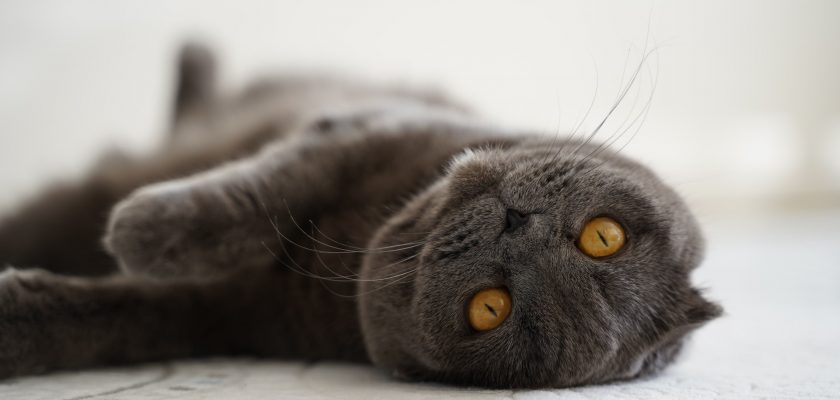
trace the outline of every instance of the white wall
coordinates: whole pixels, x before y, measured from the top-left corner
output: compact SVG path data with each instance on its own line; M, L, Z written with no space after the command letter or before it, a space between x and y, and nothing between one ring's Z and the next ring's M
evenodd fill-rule
M0 2L0 172L0 206L29 194L48 178L77 174L104 145L117 145L139 151L150 148L161 132L168 112L173 54L184 37L203 37L220 50L226 83L232 87L275 67L314 67L342 69L384 79L434 83L464 98L502 123L550 131L569 130L582 117L592 98L597 72L598 92L594 110L584 126L591 129L614 101L629 50L628 72L637 65L647 37L649 47L658 49L647 65L654 72L657 84L650 113L641 131L623 151L647 161L702 210L713 213L724 208L757 210L784 207L840 207L840 1L508 1L199 1L54 1ZM640 91L639 110L652 87L645 68L636 88ZM619 123L632 113L634 91L612 121ZM617 127L608 125L599 137L607 138Z

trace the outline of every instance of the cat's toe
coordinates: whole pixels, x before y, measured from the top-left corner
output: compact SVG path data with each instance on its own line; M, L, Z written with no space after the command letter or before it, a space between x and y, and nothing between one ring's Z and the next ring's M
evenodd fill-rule
M0 272L0 296L19 295L24 292L29 293L35 293L46 290L50 285L50 281L58 278L58 275L39 269L24 269L8 268Z
M51 275L49 272L35 269L21 270L11 268L0 273L0 285L7 291L12 290L25 290L31 292L38 292L44 290L48 285L48 280ZM13 287L18 287L17 289L13 289Z

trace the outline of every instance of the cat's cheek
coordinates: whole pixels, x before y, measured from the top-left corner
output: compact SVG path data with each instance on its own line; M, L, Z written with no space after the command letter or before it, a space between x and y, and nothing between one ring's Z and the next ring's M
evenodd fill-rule
M359 314L363 337L368 356L374 365L389 371L397 371L404 361L411 358L405 353L405 343L414 340L412 336L414 331L410 325L408 316L410 312L405 305L409 303L411 299L404 299L405 294L397 290L393 290L397 285L381 288L375 287L368 282L364 282L359 288L361 294L359 304ZM362 279L378 279L369 271L362 274Z

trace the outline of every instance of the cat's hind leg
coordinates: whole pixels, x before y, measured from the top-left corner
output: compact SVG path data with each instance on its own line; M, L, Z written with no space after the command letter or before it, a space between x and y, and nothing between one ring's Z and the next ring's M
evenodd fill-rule
M179 125L186 123L191 119L198 119L205 118L212 110L218 100L216 90L216 62L211 51L203 45L196 43L187 43L181 47L178 61L176 85L172 119L173 127L172 131L175 135L180 132Z

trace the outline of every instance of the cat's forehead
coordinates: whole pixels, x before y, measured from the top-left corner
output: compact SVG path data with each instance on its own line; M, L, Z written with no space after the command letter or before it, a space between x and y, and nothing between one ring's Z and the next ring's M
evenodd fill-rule
M658 178L648 169L633 161L614 153L606 146L585 143L548 141L531 141L509 148L490 148L468 149L453 157L448 169L450 174L459 175L471 181L481 179L508 192L523 191L535 196L539 192L546 196L548 188L558 193L562 191L613 192L626 195L638 192L657 192L661 186Z
M572 228L597 215L610 215L628 222L669 221L679 210L665 205L680 202L675 193L648 169L631 160L612 153L609 149L587 144L548 141L506 148L484 148L467 150L454 157L449 167L451 181L449 194L457 194L449 204L461 204L450 209L468 213L474 212L468 199L477 199L483 196L492 196L502 206L522 212L551 215Z

